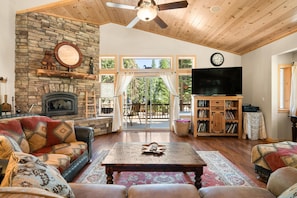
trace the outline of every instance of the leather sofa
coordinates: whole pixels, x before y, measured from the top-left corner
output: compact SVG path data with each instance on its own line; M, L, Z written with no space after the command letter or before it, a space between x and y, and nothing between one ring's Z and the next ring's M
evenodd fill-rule
M111 198L109 197L118 198L153 198L168 198L166 197L175 198L185 197L190 198L199 198L234 197L234 196L242 198L258 197L265 198L286 197L288 192L296 193L297 183L297 169L290 167L285 167L279 169L272 173L267 185L267 188L235 186L220 186L204 187L197 190L195 186L191 184L154 184L134 185L127 189L124 185L98 184L91 184L69 183L70 186L76 198ZM11 197L33 197L31 188L25 188L5 187L0 189L0 197L7 195L11 195ZM60 197L50 192L42 194L45 190L38 189L34 197Z
M62 140L57 140L58 138L54 137L50 145L48 145L48 135L46 131L49 127L49 123L54 126L59 126L53 129L54 133L56 132L58 127L62 128L63 121L54 120L46 116L30 115L31 116L12 117L10 118L0 119L0 151L10 150L3 147L3 139L9 137L15 140L15 141L20 147L20 151L31 154L38 157L44 162L57 168L67 182L71 182L77 174L92 158L92 142L94 138L94 132L92 127L74 126L74 121L68 121L72 124L69 130L74 134L74 141L63 142ZM4 155L0 155L0 158L5 159ZM9 154L5 157L9 160ZM15 148L10 151L16 151ZM55 143L56 141L60 141L59 143Z
M271 174L268 181L266 188L253 187L233 186L218 186L206 187L199 189L199 194L201 198L211 198L218 197L222 198L229 197L234 197L234 196L242 198L261 197L261 198L290 197L294 197L287 194L290 193L295 193L296 195L297 189L297 169L292 167L285 167L278 169Z

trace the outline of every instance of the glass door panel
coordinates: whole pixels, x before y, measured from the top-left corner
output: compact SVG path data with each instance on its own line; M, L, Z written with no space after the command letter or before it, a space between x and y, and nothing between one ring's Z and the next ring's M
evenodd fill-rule
M123 121L124 129L130 130L134 130L145 129L145 130L152 129L169 129L169 101L170 95L168 90L166 86L163 82L161 78L157 77L135 77L131 82L128 87L125 93L124 100L124 107L123 105L124 112Z

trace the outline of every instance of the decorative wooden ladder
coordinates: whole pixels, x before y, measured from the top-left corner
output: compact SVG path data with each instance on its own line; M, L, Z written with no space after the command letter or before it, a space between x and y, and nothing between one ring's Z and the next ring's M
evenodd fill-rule
M85 94L85 105L86 109L85 116L86 118L93 117L97 117L96 99L96 97L95 90L90 93L86 91Z

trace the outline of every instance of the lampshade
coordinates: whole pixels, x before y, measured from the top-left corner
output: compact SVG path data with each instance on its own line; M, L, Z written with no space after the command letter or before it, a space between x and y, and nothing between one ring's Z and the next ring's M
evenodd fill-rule
M138 18L142 20L143 21L150 21L154 19L157 15L157 10L155 6L144 6L140 8L137 13Z

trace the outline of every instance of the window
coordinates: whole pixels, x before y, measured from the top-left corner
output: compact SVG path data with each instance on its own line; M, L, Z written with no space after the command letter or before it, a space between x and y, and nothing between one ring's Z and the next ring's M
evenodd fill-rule
M192 79L191 75L179 75L179 88L180 106L180 112L191 112L191 98L192 88Z
M101 70L114 70L115 68L116 63L115 60L115 56L101 56L99 60L99 66Z
M191 69L195 67L193 67L195 64L195 58L193 57L184 57L180 56L179 58L178 56L178 69Z
M116 56L101 56L99 59L99 68L100 66L99 73L100 88L99 109L99 114L102 115L106 115L111 114L113 113L114 103L113 99L114 97L114 86L116 70Z
M99 56L99 70L100 92L99 104L100 108L100 115L105 115L113 113L114 103L113 105L115 82L117 72L125 72L127 71L140 72L139 75L141 76L151 77L155 75L154 71L155 72L160 72L160 70L174 72L176 72L177 76L176 80L179 92L180 100L180 111L183 112L187 112L187 113L191 111L191 101L192 85L191 74L192 68L195 68L195 56L177 56L176 61L173 61L173 57L169 56L154 56L146 57L124 56L120 57L121 64L118 64L116 60L119 58L111 55ZM147 69L151 69L149 73ZM145 70L145 73L141 72Z
M110 114L113 112L114 104L113 97L114 99L114 75L101 75L100 92L100 98L99 102L101 107L100 114Z
M279 110L289 111L290 107L290 101L291 83L291 64L282 64L280 65L279 66L279 105Z
M170 57L122 57L122 68L125 69L138 69L136 70L143 69L170 69L172 64L172 58Z
M191 72L193 67L194 69L195 65L195 57L193 56L178 56L177 59L177 68L178 80L178 84L180 103L180 112L188 113L191 112L191 103L192 85L192 79Z

